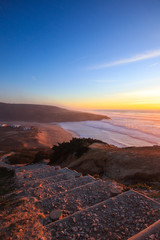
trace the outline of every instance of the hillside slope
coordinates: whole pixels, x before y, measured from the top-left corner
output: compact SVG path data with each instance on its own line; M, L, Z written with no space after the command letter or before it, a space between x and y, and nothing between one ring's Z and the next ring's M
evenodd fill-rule
M90 113L74 111L72 111L54 106L39 105L25 104L16 104L0 103L0 121L19 121L40 122L42 123L47 122L64 122L92 120L110 119L106 116L98 115Z
M82 152L81 156L76 156L76 150L74 150L74 153L68 151L68 154L65 154L68 150L59 148L65 144L62 144L58 147L56 147L56 152L54 152L51 160L51 164L55 164L60 165L63 167L68 167L81 172L84 174L89 174L93 175L95 174L99 174L103 176L107 176L112 179L115 179L116 181L120 181L126 184L135 184L139 182L160 182L160 146L146 147L140 147L120 148L104 143L97 143L95 142L88 147L88 151ZM71 147L67 148L73 150L75 143L70 142ZM57 149L61 149L59 152L58 158L56 159Z

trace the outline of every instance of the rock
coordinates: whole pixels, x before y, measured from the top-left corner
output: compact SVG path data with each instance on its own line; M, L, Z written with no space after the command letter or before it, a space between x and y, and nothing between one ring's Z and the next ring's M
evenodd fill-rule
M72 219L74 223L76 222L76 218L74 216Z
M62 219L62 211L60 210L53 210L52 212L51 210L50 217L53 221L55 221L61 219Z
M155 235L153 234L149 236L149 239L154 240L155 239Z
M78 228L76 227L72 227L72 230L75 232L77 232Z
M75 178L82 177L82 175L83 174L79 173L75 176Z
M116 195L121 193L122 192L122 188L118 186L114 185L110 185L110 190L111 194Z

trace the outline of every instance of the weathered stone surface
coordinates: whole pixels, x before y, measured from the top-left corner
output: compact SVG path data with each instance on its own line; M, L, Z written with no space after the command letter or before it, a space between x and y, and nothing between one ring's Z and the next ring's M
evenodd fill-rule
M50 182L49 183L49 179L47 183L43 182L40 186L40 184L36 187L35 185L35 188L33 187L26 189L27 193L30 195L35 197L40 200L48 197L52 197L53 195L68 191L68 190L84 185L88 183L94 182L95 180L93 177L89 176L80 177L76 178L73 177L68 180L65 181L63 180L64 176L63 174L63 178L60 178L58 179L63 181L53 182L52 178ZM43 188L43 192L42 190Z
M103 201L113 196L113 195L110 190L112 188L110 184L110 182L99 180L94 182L93 182L70 190L66 192L62 193L58 195L54 195L53 197L44 199L41 201L37 202L37 205L42 207L45 211L49 210L49 212L52 208L52 204L54 203L55 208L59 208L67 210L70 214L72 214L77 211L79 211L83 209ZM117 194L122 192L122 189L118 189L120 190L117 190Z
M89 234L89 239L93 238L97 239L98 234L99 235L98 239L104 240L121 239L125 240L134 235L138 232L144 229L146 224L150 225L160 218L160 204L159 204L144 196L133 191L129 191L116 196L101 203L95 205L85 210L76 213L50 225L46 226L47 230L52 230L52 237L59 228L59 224L61 223L61 228L66 230L70 237L74 232L73 226L74 228L75 224L73 221L73 217L75 218L77 230L77 233L81 235L82 239L86 239L82 233ZM148 209L152 209L150 218L147 213ZM65 239L65 236L60 234L60 239ZM56 239L55 237L51 239ZM84 224L87 223L87 226ZM135 228L138 226L138 229ZM71 238L66 238L67 239Z
M54 166L45 165L42 169L38 169L33 171L34 170L22 171L23 172L16 171L16 175L19 180L19 181L23 182L27 182L29 183L35 181L39 181L45 178L53 177L57 175L66 173L71 174L78 175L78 173L74 172L74 173L69 169L68 168L64 168L56 170Z
M60 210L53 210L52 212L51 210L50 217L53 221L55 221L61 219L62 219L62 211Z
M75 172L71 172L70 170L63 168L59 170L55 170L57 171L51 175L52 176L41 178L39 176L38 180L35 176L35 179L30 180L30 179L27 181L21 181L21 185L25 185L25 188L36 187L37 183L39 184L40 183L43 185L52 183L57 182L58 182L71 179L72 178L76 178L74 177L78 174Z

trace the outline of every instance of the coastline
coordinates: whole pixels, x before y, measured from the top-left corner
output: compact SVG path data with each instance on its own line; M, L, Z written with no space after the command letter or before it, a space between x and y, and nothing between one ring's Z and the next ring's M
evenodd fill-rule
M160 134L159 130L160 118L160 114L154 115L155 121L152 117L149 112L144 114L138 114L134 111L125 114L121 111L115 113L115 111L111 112L110 110L110 114L107 112L103 112L103 114L110 115L111 119L79 121L57 122L45 123L18 121L5 121L6 123L13 124L19 124L23 126L33 126L39 129L37 136L37 140L41 146L51 147L56 144L60 143L64 141L70 141L73 137L80 138L91 138L95 139L100 140L111 145L114 145L121 148L128 147L138 147L149 146L160 145Z
M155 122L152 120L145 120L141 118L139 119L135 114L134 119L129 116L124 116L123 115L114 117L110 120L90 121L68 122L62 122L58 124L65 130L76 136L83 138L92 138L100 140L109 144L114 145L118 147L127 147L136 146L136 147L160 145L160 137L159 126L157 123L157 118ZM159 121L160 121L160 117L158 116Z
M53 124L58 126L66 132L72 135L73 138L80 138L81 137L80 134L79 134L75 131L65 128L64 128L60 125L63 123L53 123Z

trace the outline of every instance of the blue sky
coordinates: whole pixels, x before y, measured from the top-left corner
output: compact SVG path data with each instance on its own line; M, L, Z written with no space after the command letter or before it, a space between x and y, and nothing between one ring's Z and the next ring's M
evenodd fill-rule
M12 102L35 103L64 106L71 108L86 108L90 109L99 108L133 108L137 109L144 108L160 108L160 0L114 0L110 1L102 0L60 0L56 1L52 0L41 0L37 1L33 0L13 0L0 1L0 81L1 85L0 90L0 102Z

